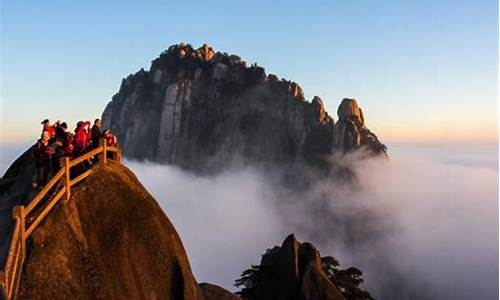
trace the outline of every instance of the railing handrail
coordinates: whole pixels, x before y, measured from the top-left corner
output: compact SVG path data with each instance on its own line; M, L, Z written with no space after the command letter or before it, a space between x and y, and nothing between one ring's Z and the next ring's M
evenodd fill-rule
M65 173L65 169L61 168L51 179L30 202L26 208L25 207L26 213L27 214L29 214L55 185L55 184L59 182L59 181Z
M66 195L65 199L69 201L71 194L71 187L92 174L92 169L88 170L71 180L70 175L71 169L81 163L95 156L100 155L99 163L107 163L107 153L111 152L115 154L113 160L121 162L121 152L119 148L115 146L107 146L106 141L102 140L100 146L72 160L68 157L64 157L64 165L38 193L30 202L26 207L19 205L15 206L13 210L13 218L16 220L8 251L8 255L3 270L0 270L0 298L15 299L21 274L26 252L26 241L39 225L52 210L63 196ZM59 187L58 183L64 178L64 186L45 201L47 204L35 218L28 225L26 221L29 216L53 188Z

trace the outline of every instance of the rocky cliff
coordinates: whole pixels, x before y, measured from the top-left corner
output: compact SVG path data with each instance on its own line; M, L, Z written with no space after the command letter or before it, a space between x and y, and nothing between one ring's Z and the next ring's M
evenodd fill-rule
M265 300L296 299L311 300L315 299L332 300L343 300L345 299L340 292L330 281L327 276L323 271L321 265L321 257L318 250L312 244L299 242L293 234L288 236L280 247L276 247L266 253L262 258L260 266L268 270L261 279L261 289L262 295L260 299Z
M296 299L307 300L345 300L346 298L337 288L330 279L323 268L322 259L319 252L313 244L304 242L304 243L297 240L293 234L290 234L284 241L281 246L276 246L272 249L268 249L262 257L260 264L244 271L241 278L236 281L237 286L243 287L238 293L246 300L292 300ZM368 298L359 298L351 297L346 299L360 300L364 300Z
M363 112L354 99L345 98L342 101L337 110L338 120L333 129L333 140L332 144L334 152L346 152L356 150L365 147L371 154L378 155L386 155L386 147L378 140L377 136L366 127Z
M326 111L321 98L315 97L310 101L305 101L302 89L297 83L266 73L264 69L254 64L249 66L238 56L215 51L206 44L196 50L189 45L181 44L172 46L153 61L149 71L141 70L123 80L119 91L105 109L102 116L103 126L111 129L118 137L126 157L136 159L176 165L186 169L199 170L217 169L234 163L271 164L290 164L296 162L304 162L308 164L322 164L332 152L343 152L365 147L373 154L385 154L385 147L364 125L364 118L354 99L344 100L339 108L339 122L335 123L333 119Z
M26 151L13 162L2 177L2 181L6 179L15 179L7 184L0 184L0 265L4 265L7 255L10 240L14 224L12 216L12 212L15 205L27 205L26 200L31 198L34 192L31 183L35 173L35 167L33 155L33 148L31 148Z
M223 289L212 285L199 286L192 273L188 259L180 238L170 221L156 202L127 168L120 164L110 162L107 164L94 167L95 172L83 182L73 189L71 201L59 204L42 225L33 234L28 244L27 255L18 293L18 299L163 299L214 300L215 291L229 299L236 299L238 297Z

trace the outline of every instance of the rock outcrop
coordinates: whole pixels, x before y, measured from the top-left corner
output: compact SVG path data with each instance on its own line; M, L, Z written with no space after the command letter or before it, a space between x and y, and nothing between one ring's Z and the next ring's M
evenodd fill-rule
M310 102L305 100L303 90L297 83L266 74L265 70L255 64L249 66L237 56L214 51L211 47L204 45L197 49L185 44L172 46L153 61L149 71L141 70L123 80L119 91L105 109L102 116L103 126L111 129L117 135L126 157L141 160L148 160L166 164L173 164L183 168L200 171L218 169L233 163L272 164L292 164L296 162L304 162L308 164L320 164L334 151L346 151L372 142L373 135L361 123L356 126L358 136L350 123L350 115L345 116L342 108L341 124L335 131L333 118L327 113L321 99L317 96ZM354 107L346 114L362 114L359 108Z
M2 181L0 185L0 265L4 265L7 258L9 243L11 237L14 224L14 221L12 217L12 212L15 205L27 205L26 201L32 197L33 192L32 180L36 171L34 162L33 151L33 147L31 147L15 160L2 176Z
M344 98L338 108L337 113L339 118L334 127L333 140L333 151L345 152L360 149L358 148L365 147L371 154L380 155L386 155L386 146L379 141L376 135L371 132L365 125L365 121L363 111L359 107L355 99Z
M230 299L231 293L213 285L208 288L198 285L192 273L188 259L179 236L173 226L157 203L138 181L134 174L121 164L111 162L94 167L94 173L73 189L71 201L60 203L44 222L33 234L29 244L23 273L21 277L18 299L166 299L211 300L219 299L211 291L226 295L226 299Z
M263 256L260 265L260 270L255 283L257 287L256 296L247 299L251 300L286 300L297 299L306 300L345 300L344 296L333 284L322 269L320 252L310 243L300 243L292 233L284 241L281 246L277 246L269 250Z

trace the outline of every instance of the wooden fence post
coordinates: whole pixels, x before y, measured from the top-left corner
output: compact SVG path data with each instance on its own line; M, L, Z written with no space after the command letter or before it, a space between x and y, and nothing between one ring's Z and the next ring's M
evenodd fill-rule
M71 184L70 179L70 159L69 157L65 157L64 159L65 177L65 183L66 191L65 193L66 197L66 201L69 201L71 196L71 192L70 187Z
M23 205L16 205L13 209L13 217L19 222L20 226L21 242L21 246L22 258L24 261L24 259L26 252L25 239L26 235L25 210Z
M103 163L107 163L107 145L106 140L103 140L103 156L102 154L103 159Z
M4 272L2 271L0 271L0 299L3 300L7 300L7 287L6 276Z

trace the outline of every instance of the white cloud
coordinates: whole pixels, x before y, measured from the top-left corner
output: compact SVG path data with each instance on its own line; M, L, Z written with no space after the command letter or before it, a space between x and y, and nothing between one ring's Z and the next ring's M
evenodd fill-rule
M316 243L323 255L335 255L345 267L353 265L364 271L368 289L382 299L498 299L498 174L496 150L471 153L454 147L430 151L397 147L390 160L369 160L354 165L360 183L347 186L329 177L300 192L273 185L269 173L250 168L228 171L215 176L196 176L173 167L130 161L125 162L155 197L176 227L186 248L195 275L198 280L212 282L234 290L232 284L244 269L259 261L266 248L279 244L289 232L295 232L300 239Z

